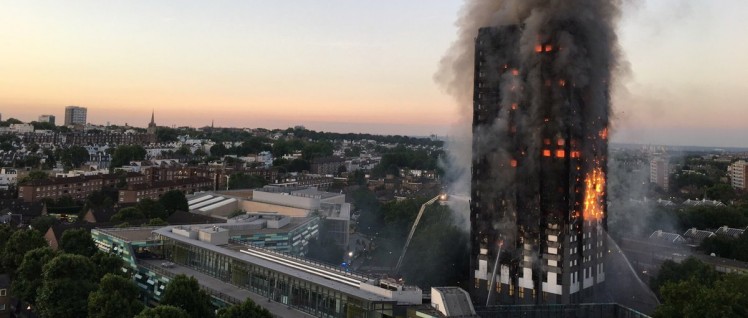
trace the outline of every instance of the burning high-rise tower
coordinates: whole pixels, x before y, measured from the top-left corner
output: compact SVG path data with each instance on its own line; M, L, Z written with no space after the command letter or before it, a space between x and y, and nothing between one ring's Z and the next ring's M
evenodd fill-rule
M472 297L477 302L510 304L575 303L588 299L605 279L603 260L607 253L605 192L611 50L599 47L599 31L588 32L592 23L583 18L555 17L548 15L544 20L480 29L475 40L473 111L473 149L471 195L471 259Z

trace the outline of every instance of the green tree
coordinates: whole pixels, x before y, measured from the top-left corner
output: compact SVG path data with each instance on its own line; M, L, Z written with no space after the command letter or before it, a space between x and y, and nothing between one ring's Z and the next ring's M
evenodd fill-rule
M34 219L30 223L31 228L40 232L41 233L46 233L49 228L53 225L58 223L60 221L56 217L48 215L43 215Z
M136 161L144 159L147 153L143 147L139 145L121 145L115 149L113 153L112 158L110 165L111 168L114 168L129 164L132 161Z
M139 299L139 288L134 284L132 280L121 276L108 274L101 279L98 289L90 294L88 298L88 318L129 318L134 316L141 312L144 308L143 304Z
M172 190L167 192L166 192L159 198L159 202L164 208L168 215L172 215L175 211L188 211L189 207L188 202L183 192L178 190Z
M218 143L210 147L210 155L218 157L222 157L228 154L228 150L222 143Z
M170 128L166 127L158 127L156 131L156 133L157 141L162 143L167 142L174 142L178 140L178 138L179 132L175 129Z
M111 217L111 222L123 222L137 220L142 220L146 218L146 217L141 210L135 207L128 207L120 210Z
M86 210L89 208L102 208L111 207L117 202L119 193L115 188L106 187L101 190L92 192L87 198L85 202Z
M302 159L295 159L288 163L287 170L289 172L298 172L309 171L311 168L310 162L306 160Z
M24 184L31 181L42 180L50 179L49 178L49 174L41 170L31 170L27 176L18 181L19 184Z
M71 318L86 317L88 310L88 294L95 289L96 285L93 278L94 266L92 262L84 256L68 254L62 254L57 256L43 267L43 283L37 298L37 311L41 317L56 318Z
M13 233L15 232L16 228L12 226L9 224L0 224L0 267L2 267L2 254L4 249Z
M331 142L325 141L321 141L319 142L315 142L307 144L302 150L302 157L306 160L310 161L315 158L332 156L334 148Z
M259 188L265 186L268 182L263 178L259 176L245 174L240 172L231 175L229 181L229 189L248 189Z
M746 317L748 313L748 275L742 274L729 274L712 283L700 281L695 276L687 280L666 283L661 289L662 303L656 310L654 314L654 318L689 317Z
M273 316L268 310L260 306L255 303L250 299L246 299L243 303L223 308L218 311L217 318L272 318Z
M175 154L176 155L180 157L187 157L192 155L192 152L190 147L186 145L182 145L179 149L174 152Z
M718 279L718 273L710 266L692 257L690 257L680 263L680 264L670 260L666 261L661 265L660 270L657 276L651 280L650 285L655 293L659 294L661 287L669 283L676 283L693 279L701 284L710 285Z
M55 124L48 122L38 122L34 121L30 123L34 126L35 131L36 130L50 130L54 131L57 129L56 128Z
M191 316L184 310L173 306L167 305L160 305L153 308L147 308L140 313L134 318L190 318Z
M82 228L78 229L69 229L63 232L60 244L60 248L66 253L81 255L87 257L91 257L97 252L97 248L88 230Z
M146 198L141 200L137 203L136 207L145 217L150 219L153 218L157 218L166 219L169 215L167 211L163 205L159 202L151 199Z
M90 258L94 265L94 282L99 280L108 274L120 275L124 277L128 277L128 275L122 271L125 264L123 259L113 254L107 253L100 251L98 251Z
M2 263L5 269L11 272L15 272L23 260L24 255L31 250L47 246L47 243L42 234L35 230L18 230L11 235L5 245L2 255Z
M12 285L13 294L20 299L28 303L35 304L38 290L42 287L43 280L41 275L44 265L54 258L55 253L50 247L42 247L30 251L25 254L13 280Z
M214 311L210 300L210 296L202 289L195 278L184 275L177 275L168 283L161 298L161 304L174 306L185 310L192 318L210 317L214 317Z
M707 188L705 191L705 197L714 200L720 201L726 203L728 203L736 197L736 193L732 186L728 184L720 183Z
M69 156L70 164L74 167L78 167L89 160L90 158L89 152L85 148L78 146L73 146L66 150Z

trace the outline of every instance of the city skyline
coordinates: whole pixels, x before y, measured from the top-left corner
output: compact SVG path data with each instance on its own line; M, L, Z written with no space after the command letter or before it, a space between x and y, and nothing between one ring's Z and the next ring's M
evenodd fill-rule
M302 125L314 130L418 135L451 134L449 127L460 122L460 107L432 81L442 55L455 38L454 17L463 3L457 0L434 3L419 0L407 4L331 1L329 7L306 4L271 4L259 2L208 4L172 2L107 4L86 1L74 5L51 2L13 2L0 16L0 24L7 33L0 34L7 48L0 55L7 63L0 87L0 111L5 119L12 117L29 122L46 113L63 119L64 106L75 105L89 108L89 122L147 126L154 108L158 125L206 127L214 119L217 126L279 128ZM748 62L738 31L748 28L748 22L739 21L748 4L731 0L716 4L687 1L666 1L662 3L640 3L626 9L620 33L622 46L631 70L624 80L627 89L614 91L612 142L716 146L748 146L741 136L748 133L743 121L748 113L744 106L748 96L739 66Z

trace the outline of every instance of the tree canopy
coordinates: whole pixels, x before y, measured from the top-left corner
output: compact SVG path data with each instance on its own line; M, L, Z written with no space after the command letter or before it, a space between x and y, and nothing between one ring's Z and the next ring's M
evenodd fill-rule
M93 256L98 250L88 230L81 228L79 229L69 229L63 232L63 233L59 247L66 253L75 254L87 257Z
M185 275L177 275L168 283L161 297L161 304L168 305L183 309L193 318L204 317L214 317L214 310L210 300L210 296L202 289L197 281L194 277L189 277Z
M43 272L43 267L55 256L55 252L50 247L42 247L30 251L25 254L21 263L16 272L15 278L13 279L12 286L13 293L20 299L32 305L36 303L37 294L43 283L43 277L39 274Z
M43 267L43 283L37 298L37 311L41 317L56 318L72 318L85 317L88 312L88 294L96 288L96 282L93 277L94 265L88 258L78 255L62 254L57 256Z
M111 274L108 274L101 279L98 289L90 294L88 298L88 318L130 318L141 312L144 306L139 297L140 293L138 288L131 279Z
M128 164L132 161L144 160L147 153L143 147L139 145L121 145L116 148L113 153L112 158L110 165L111 168L120 167Z
M657 278L653 281L653 285L661 296L662 303L656 310L653 316L657 318L684 317L745 317L748 313L748 275L742 274L734 274L720 275L710 266L690 257L680 264L669 261L664 263Z
M47 243L42 234L35 230L17 230L9 238L2 254L2 264L7 271L14 272L19 267L26 253L34 249L47 246Z
M159 202L164 208L168 215L172 215L175 211L188 211L189 209L188 202L183 192L178 190L173 190L165 192L159 199ZM151 218L160 218L157 216L151 216Z
M250 299L246 299L243 303L223 308L218 311L217 318L272 318L273 316L267 309L263 308L255 303Z
M178 308L174 306L166 305L160 305L153 308L147 308L133 318L192 318L185 310Z

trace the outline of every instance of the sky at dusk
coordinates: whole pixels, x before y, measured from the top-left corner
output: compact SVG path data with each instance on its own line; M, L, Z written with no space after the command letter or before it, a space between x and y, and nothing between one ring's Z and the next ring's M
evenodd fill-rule
M3 1L0 15L0 109L3 119L13 117L28 122L43 114L54 114L61 123L65 105L87 106L89 122L146 126L154 109L159 126L204 126L215 120L216 126L282 128L300 124L315 130L415 135L447 134L458 119L458 105L433 82L440 58L456 37L455 21L462 5L462 0L435 0L199 1ZM748 41L744 38L748 25L748 0L699 1L695 0L631 0L626 8L619 34L630 70L614 91L613 141L685 145L748 146Z

